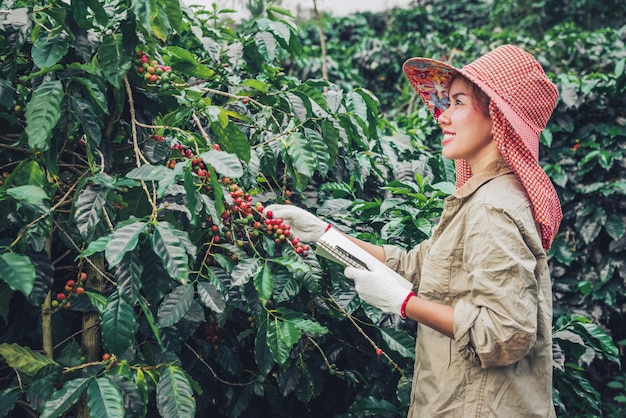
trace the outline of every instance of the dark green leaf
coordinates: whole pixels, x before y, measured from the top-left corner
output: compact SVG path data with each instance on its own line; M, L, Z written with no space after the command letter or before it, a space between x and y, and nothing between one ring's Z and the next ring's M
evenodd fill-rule
M109 350L113 354L120 356L133 344L135 332L136 317L133 307L120 296L116 289L109 297L105 308L101 315L101 320L102 336L104 344Z
M90 103L79 97L71 96L70 99L71 105L76 117L80 122L87 137L90 142L95 148L100 147L102 140L102 129L98 122L98 118L94 112Z
M284 367L279 370L278 379L278 385L281 395L286 398L296 389L301 379L302 375L302 368L297 365L292 363L287 366L289 367Z
M313 147L317 161L317 171L325 178L330 168L329 163L331 159L326 142L318 132L311 129L306 128L304 132L306 138Z
M35 186L44 191L47 184L46 172L45 174L43 167L36 161L32 160L25 160L20 162L11 175L13 176L12 184L13 188L16 186ZM43 196L42 199L46 199Z
M272 274L269 266L266 262L261 269L255 274L253 283L259 295L259 298L263 301L267 301L271 298L273 291L273 286L274 284Z
M259 52L266 62L272 62L276 58L277 50L277 43L275 38L273 34L269 32L257 32L254 37L254 40Z
M275 302L279 303L292 300L299 294L301 289L300 282L288 271L284 269L276 269L273 273L274 286L273 297Z
M60 61L66 54L69 48L69 43L67 33L63 31L54 31L52 32L42 31L40 36L34 41L31 53L32 55L33 61L37 67L42 68L50 67Z
M121 81L123 77L132 65L132 57L128 50L124 47L124 41L122 35L118 33L104 35L98 51L98 58L105 77L114 87L119 89L121 86Z
M51 398L45 402L40 418L56 418L62 415L72 406L77 402L91 381L91 378L77 378L66 382L65 382L60 390L54 392Z
M291 343L290 334L287 332L284 336L281 328L281 322L277 319L273 319L268 321L266 337L266 342L274 357L275 362L282 366L289 357L290 349L283 339L283 335L287 341Z
M210 283L206 282L198 282L197 285L197 291L201 302L207 307L213 311L217 313L223 312L226 306L226 302L224 297L222 293L219 288Z
M141 413L147 405L147 403L142 396L138 387L139 385L133 381L131 376L126 377L120 375L108 374L107 377L118 390L122 396L123 402L123 407L126 411L129 417L137 415L142 416Z
M107 298L99 293L92 292L90 291L86 291L85 294L88 298L91 304L95 307L97 311L101 314L103 313L107 306Z
M55 361L37 352L33 352L30 348L21 346L17 344L8 344L0 344L0 354L4 359L9 367L27 375L32 376L36 374L42 368L49 365L58 365Z
M286 136L281 142L292 161L293 168L295 172L307 177L311 178L313 175L317 166L316 151L308 140L297 131Z
M300 122L305 122L308 118L312 111L311 105L309 99L296 94L292 92L287 92L286 95L295 115L296 115Z
M311 85L309 81L307 81L296 88L295 92L296 91L305 95L313 103L318 106L318 111L312 111L318 116L323 117L327 116L328 105L326 101L326 98L321 90ZM312 107L315 109L315 106Z
M25 112L26 122L25 132L28 138L29 146L34 149L38 149L44 151L48 149L50 145L48 141L52 135L52 131L61 117L61 104L64 94L64 90L61 81L57 80L43 82L33 93L31 100L27 103Z
M181 240L172 230L167 223L161 222L155 226L152 243L154 252L161 260L163 266L171 278L182 284L186 284L189 273L189 260L185 246Z
M596 324L577 321L573 324L574 326L573 331L578 333L584 336L587 343L599 353L602 353L608 360L620 364L619 352L611 337Z
M9 412L14 409L14 407L21 395L21 390L19 386L14 387L10 387L0 390L0 417L8 416Z
M397 407L387 400L382 399L378 399L372 396L370 396L353 403L348 410L349 413L359 416L371 416L386 415L388 414L396 416L402 415L402 412Z
M598 235L601 230L602 224L598 220L598 219L593 216L586 219L586 220L582 225L582 227L580 231L580 235L585 243L588 244L594 240Z
M19 291L27 297L31 294L36 276L35 268L29 257L24 255L11 252L8 253L0 254L0 279L7 283L12 290Z
M258 327L255 339L255 344L254 353L255 361L262 375L267 375L275 363L272 352L270 349L267 338L267 322L263 321Z
M163 352L165 351L161 338L160 333L153 315L151 311L146 304L144 298L139 298L138 302L150 327L157 342Z
M181 285L174 288L170 294L168 294L160 305L158 311L158 324L159 328L165 328L175 324L181 319L182 319L189 309L194 297L194 289L192 285Z
M84 188L80 193L74 204L74 218L77 227L83 237L86 241L90 241L94 230L102 221L102 211L106 203L109 190L103 187L96 185L91 185Z
M191 164L190 162L185 172L184 179L184 186L186 194L187 200L187 207L191 215L191 219L190 222L192 226L197 226L198 222L198 212L197 208L198 202L198 193L196 189L194 176Z
M88 6L93 12L96 19L102 26L106 26L108 22L108 17L106 11L100 1L96 0L87 0Z
M604 226L606 231L612 239L616 241L620 239L626 232L626 225L623 216L615 215L609 215L606 222Z
M22 186L12 187L5 192L20 203L19 204L26 206L39 213L44 214L49 213L50 205L43 202L49 200L49 197L43 189L37 186L29 185L24 185Z
M257 258L246 258L248 259L241 260L234 268L231 272L232 282L232 286L241 286L248 282L250 278L255 277L260 270L261 264L261 260Z
M16 102L15 101L16 90L12 83L4 79L0 78L0 110L8 110L14 108Z
M195 418L196 405L189 381L183 370L176 366L169 365L164 370L159 379L156 389L157 408L163 418Z
M89 257L96 253L100 252L105 251L106 247L113 236L112 235L109 235L98 238L97 240L91 242L85 250L81 252L80 257L85 258Z
M390 349L397 352L404 357L414 359L415 357L415 338L411 337L407 332L391 328L382 327L379 329L383 339Z
M169 24L171 25L174 30L181 34L182 26L183 16L179 0L164 0L161 4L167 16Z
M91 418L108 418L125 417L125 412L122 395L116 386L106 377L101 377L93 379L87 390L87 403Z
M211 150L199 155L204 162L213 166L216 172L228 177L237 178L241 177L243 174L243 167L236 155L223 151Z
M117 289L121 298L125 299L130 305L134 305L140 296L140 290L142 285L141 278L143 271L143 266L140 257L133 252L129 252L115 268L115 276L117 284Z
M224 345L220 345L217 351L217 359L220 366L222 368L232 375L240 375L243 370L242 364L235 352L227 345L222 344Z
M227 152L235 155L241 160L247 163L250 161L251 149L246 135L233 123L229 123L224 127L219 123L214 122L210 125L212 130L218 138L218 141L222 148L223 152ZM222 154L214 154L213 150L206 153L200 154L204 160L204 154L208 154L208 158L204 162L212 165L216 161L219 167L215 169L225 175L221 170L227 170L226 173L233 169L237 174L241 169L241 162L236 163L232 160L232 156L222 156ZM227 158L226 163L219 164L220 158ZM240 177L243 173L236 176L234 175L231 177Z
M105 254L110 267L114 267L122 260L126 253L133 250L137 245L140 235L146 231L147 223L138 221L123 226L114 232L111 238L106 245Z
M126 174L126 178L137 180L154 181L159 181L169 177L172 171L169 169L161 165L155 165L145 164L137 168L133 169Z
M304 314L286 309L281 307L276 309L278 313L282 314L281 318L284 322L288 322L300 329L300 330L309 334L326 334L329 330L318 322L308 318Z

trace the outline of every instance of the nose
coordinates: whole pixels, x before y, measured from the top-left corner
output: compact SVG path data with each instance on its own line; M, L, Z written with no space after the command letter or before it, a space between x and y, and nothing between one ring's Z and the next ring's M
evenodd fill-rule
M439 115L437 119L437 122L440 127L444 127L442 126L447 125L450 123L449 115L448 113L449 107L441 113Z

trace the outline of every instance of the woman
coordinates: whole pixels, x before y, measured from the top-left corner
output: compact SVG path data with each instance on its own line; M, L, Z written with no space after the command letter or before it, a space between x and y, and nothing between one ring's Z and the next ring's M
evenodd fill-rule
M418 322L415 368L409 417L555 417L552 399L552 358L551 343L552 305L551 284L546 255L562 218L559 200L553 186L538 164L539 137L551 114L558 98L557 90L531 55L514 46L504 45L460 69L428 58L412 58L403 65L404 73L442 128L443 157L455 160L457 172L457 191L445 200L442 216L430 239L407 251L388 245L378 246L352 239L413 284L411 291L392 275L347 267L344 274L355 281L355 287L361 299L388 313L401 314ZM324 231L328 224L304 210L289 206L275 205L269 209L290 224L295 235L314 242Z

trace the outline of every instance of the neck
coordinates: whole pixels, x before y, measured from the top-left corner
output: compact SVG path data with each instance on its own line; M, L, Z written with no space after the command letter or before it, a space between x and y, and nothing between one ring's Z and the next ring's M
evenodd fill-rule
M486 170L487 167L492 163L500 159L501 158L501 154L494 141L492 141L493 146L488 148L482 153L472 160L466 162L469 164L473 174L476 174Z

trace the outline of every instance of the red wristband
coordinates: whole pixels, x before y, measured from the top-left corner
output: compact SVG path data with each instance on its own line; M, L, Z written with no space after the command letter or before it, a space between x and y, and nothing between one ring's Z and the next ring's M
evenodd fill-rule
M328 232L331 227L331 224L330 223L326 226L325 231L326 232Z
M415 294L412 290L406 297L404 301L401 306L400 313L400 314L402 318L406 318L406 306L409 300L412 296L415 296Z

